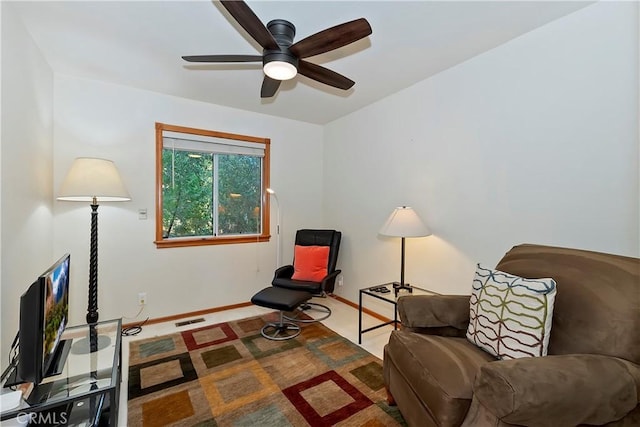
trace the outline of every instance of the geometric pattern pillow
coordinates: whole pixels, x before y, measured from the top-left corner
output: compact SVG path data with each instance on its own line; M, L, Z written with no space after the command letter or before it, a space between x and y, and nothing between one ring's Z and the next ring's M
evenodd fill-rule
M511 359L547 355L547 351L552 323L553 310L556 291L556 283L552 278L536 279L526 279L503 272L485 268L478 264L473 283L470 301L470 321L466 335L468 340L493 355L501 359Z

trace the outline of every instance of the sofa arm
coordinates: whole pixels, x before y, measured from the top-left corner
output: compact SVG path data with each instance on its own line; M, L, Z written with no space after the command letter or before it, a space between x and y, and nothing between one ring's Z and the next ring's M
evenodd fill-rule
M524 358L486 363L481 367L474 384L474 396L482 405L498 419L506 423L527 426L572 426L584 424L599 425L618 420L635 408L639 401L637 381L640 377L640 366L622 359L599 355L578 354Z
M416 295L414 296L403 296L398 299L398 311L403 328L416 332L449 336L464 336L468 327L470 307L469 302L470 296L466 295Z

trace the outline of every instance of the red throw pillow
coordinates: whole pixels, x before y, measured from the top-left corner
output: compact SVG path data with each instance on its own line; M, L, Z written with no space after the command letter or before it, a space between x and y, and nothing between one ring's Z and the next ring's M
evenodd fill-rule
M330 248L327 246L308 246L296 245L294 253L294 273L291 279L298 280L319 282L327 276L328 257Z

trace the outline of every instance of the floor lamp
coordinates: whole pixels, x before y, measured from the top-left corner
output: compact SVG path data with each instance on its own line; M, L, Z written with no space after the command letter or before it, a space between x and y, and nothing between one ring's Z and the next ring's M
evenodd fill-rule
M276 192L270 188L265 189L269 195L275 199L277 209L276 228L277 253L276 260L276 268L281 267L281 247L280 224L281 219L280 214L280 206L278 198Z
M98 158L76 158L73 163L61 187L57 199L62 201L91 202L91 229L90 252L88 298L88 304L86 320L90 327L90 342L78 341L77 352L96 351L109 345L110 341L107 336L97 336L95 325L98 321L98 212L99 202L129 201L131 199L121 179L117 169L112 161Z
M404 275L405 269L405 238L419 237L423 237L431 235L430 231L411 207L404 206L395 208L380 230L379 234L392 237L401 237L401 280L399 286L394 286L397 291L401 289L408 289L411 293L411 286L405 283Z

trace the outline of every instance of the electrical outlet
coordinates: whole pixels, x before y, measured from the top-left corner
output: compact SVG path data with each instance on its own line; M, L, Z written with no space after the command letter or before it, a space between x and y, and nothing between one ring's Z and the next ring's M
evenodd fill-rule
M343 286L343 278L344 277L340 276L338 278L338 286L341 287Z
M147 296L146 292L140 292L138 295L138 304L141 305L146 305L147 303Z

